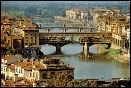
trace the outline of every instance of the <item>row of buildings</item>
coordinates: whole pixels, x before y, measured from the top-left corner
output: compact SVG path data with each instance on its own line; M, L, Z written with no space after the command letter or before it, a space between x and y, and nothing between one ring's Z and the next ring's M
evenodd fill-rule
M88 14L86 10L82 8L72 8L67 10L66 11L66 18L70 19L79 20L85 22L89 21L88 20Z
M14 50L23 48L28 46L31 45L35 47L39 47L39 28L37 24L32 22L32 19L30 18L16 18L3 14L2 13L1 20L1 46L2 48L1 55L4 55L5 51L7 48L10 49L14 49Z
M90 13L92 20L93 18L93 23L95 27L96 27L98 32L112 32L112 43L116 45L120 48L125 48L130 49L130 15L129 10L127 14L123 15L120 14L120 9L118 7L114 6L110 8L100 7L94 7L90 9ZM88 22L88 13L85 9L79 8L72 8L68 10L66 10L66 18L77 20L84 21Z
M55 77L57 74L62 73L67 73L74 77L74 67L64 64L65 63L59 60L61 59L57 58L47 58L35 59L23 58L22 55L18 54L11 55L13 54L11 53L5 53L12 49L14 49L12 50L24 48L30 46L30 45L34 47L39 47L39 26L32 22L32 19L28 18L14 18L6 14L2 14L1 17L1 49L2 47L1 54L1 87L41 87L48 86L45 84L48 84L51 79Z
M73 77L74 77L74 67L65 64L61 61L60 60L59 58L48 58L44 57L46 58L32 60L26 59L22 59L22 56L20 55L11 55L7 56L3 56L1 59L2 59L1 64L1 79L2 81L1 86L8 87L14 87L23 86L27 87L40 86L38 87L43 86L47 85L45 84L47 83L58 74L61 73L67 73ZM40 85L41 82L45 83L42 85Z
M100 32L112 32L112 43L118 46L123 49L126 48L129 50L130 50L130 13L124 14L126 15L122 15L121 16L120 11L117 7L113 7L110 9L109 9L102 7L94 7L90 9L91 17L92 15L94 25L97 27L97 31Z

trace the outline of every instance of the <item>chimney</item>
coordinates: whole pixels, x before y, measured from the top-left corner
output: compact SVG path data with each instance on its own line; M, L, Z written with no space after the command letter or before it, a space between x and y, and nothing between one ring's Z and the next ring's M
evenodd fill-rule
M17 82L18 80L18 74L14 74L14 81Z

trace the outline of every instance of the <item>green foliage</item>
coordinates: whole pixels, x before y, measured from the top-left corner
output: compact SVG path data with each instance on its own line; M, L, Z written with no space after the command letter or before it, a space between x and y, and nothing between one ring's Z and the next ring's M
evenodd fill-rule
M26 17L26 14L24 12L20 12L11 10L9 13L9 15L10 15L14 17Z
M22 4L9 4L5 3L0 5L2 5L1 8L2 11L5 11L11 14L12 15L17 17L18 15L18 17L21 16L26 16L30 17L36 15L41 15L43 17L49 17L60 16L64 16L66 15L65 12L67 9L75 8L74 7L82 8L86 9L89 14L90 8L91 8L95 6L100 6L108 8L111 8L112 6L116 6L120 9L122 14L126 12L126 11L130 9L130 5L127 2L111 3L112 2L108 3L109 2L101 3L88 3L86 2L85 4L84 1L82 1L83 3L60 3L56 2L44 3L38 4L34 3L33 5L33 3L29 5L29 4L27 5L26 3ZM11 12L12 11L14 12ZM22 12L24 13L21 13Z

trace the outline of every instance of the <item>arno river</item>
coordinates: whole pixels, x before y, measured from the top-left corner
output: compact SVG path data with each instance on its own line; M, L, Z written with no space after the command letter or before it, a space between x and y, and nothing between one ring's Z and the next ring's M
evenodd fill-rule
M65 64L68 64L74 67L75 67L74 74L74 78L77 79L82 79L93 78L97 78L102 79L100 78L106 79L115 78L119 78L130 77L130 65L117 61L111 58L107 57L107 55L97 55L97 48L96 46L92 46L89 48L89 52L91 53L87 53L83 52L83 47L81 45L77 44L69 44L62 47L62 49L61 49L63 54L59 54L55 55L53 54L55 51L55 47L51 45L47 45L48 44L44 45L40 45L41 47L41 51L48 57L56 57L60 58L60 60L65 62ZM58 29L54 29L50 31L53 32L61 31L62 33L62 30ZM45 31L40 29L40 32L44 32ZM51 25L47 25L45 26L50 26ZM93 54L92 56L90 55ZM44 26L46 25L42 25Z

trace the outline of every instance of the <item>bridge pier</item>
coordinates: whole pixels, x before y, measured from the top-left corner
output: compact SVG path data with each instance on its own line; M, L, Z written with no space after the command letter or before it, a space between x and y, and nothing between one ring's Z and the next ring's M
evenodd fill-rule
M73 37L69 37L69 40L72 41L73 41Z
M77 30L79 31L77 32L82 32L80 31L84 29L81 28Z
M83 51L88 51L89 53L89 43L88 45L86 41L83 48Z
M47 33L48 31L48 34L51 29L45 29Z
M93 28L90 28L90 32L92 32Z
M61 45L62 44L58 43L54 46L56 46L56 54L60 54L61 52Z
M69 29L63 29L63 32L65 32Z
M37 24L39 28L41 28L41 24Z

